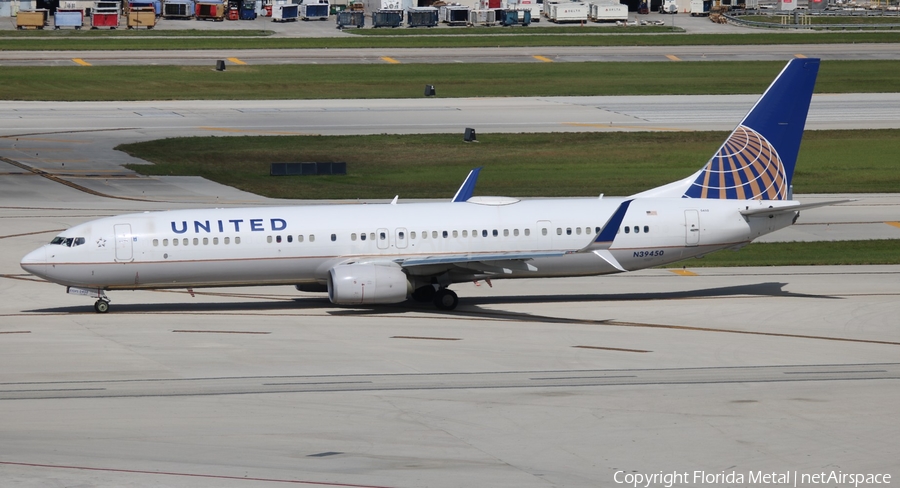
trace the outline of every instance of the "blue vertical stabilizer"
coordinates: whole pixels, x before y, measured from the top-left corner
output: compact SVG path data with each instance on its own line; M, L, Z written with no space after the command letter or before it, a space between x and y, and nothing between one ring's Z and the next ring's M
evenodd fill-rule
M786 66L738 126L694 180L683 196L689 198L780 200L789 199L789 191L820 61L819 59L793 59Z

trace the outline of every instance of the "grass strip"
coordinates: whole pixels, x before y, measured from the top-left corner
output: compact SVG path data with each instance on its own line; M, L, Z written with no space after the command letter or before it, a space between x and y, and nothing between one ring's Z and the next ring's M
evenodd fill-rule
M887 265L900 264L900 247L897 240L858 240L854 241L790 242L772 243L752 243L736 252L725 250L713 253L698 259L693 259L663 266L665 268L736 267L759 266L813 266L836 265Z
M0 50L59 50L151 50L264 49L301 48L309 49L332 48L430 48L497 47L580 46L647 46L823 44L870 43L900 43L900 31L876 32L830 32L812 33L774 32L739 34L654 34L642 35L620 34L561 35L541 34L505 35L499 34L437 36L433 35L403 35L390 37L375 35L349 35L331 38L300 38L278 37L233 39L206 37L183 39L119 36L109 37L107 42L96 42L96 38L46 38L39 42L21 42L27 39L42 38L44 33L37 34L33 37L10 37L0 44ZM175 35L179 31L169 31Z
M19 67L0 71L0 100L94 101L149 100L308 99L420 98L425 84L434 84L440 97L640 95L693 94L757 94L763 91L784 66L783 61L646 63L617 62L579 63L535 63L509 63L362 65L267 65L229 66L226 72L216 72L213 66L113 66ZM822 64L816 86L816 93L900 92L900 62L885 60L865 61L830 61Z
M471 168L484 166L475 195L501 195L518 197L553 196L629 195L687 177L705 164L727 136L727 132L628 133L624 132L588 133L479 134L479 144L465 144L461 134L415 135L209 137L176 138L121 145L117 149L155 164L128 166L143 175L200 176L233 187L269 197L299 199L388 199L399 193L401 198L450 198ZM900 186L896 157L900 152L900 130L869 130L861 131L806 131L793 181L795 193L849 193L896 192ZM270 162L347 162L347 176L269 177Z
M875 17L869 16L811 16L806 17L812 24L821 25L858 25L862 26L866 25L889 24L900 24L900 17L894 16ZM793 23L793 18L789 15L784 16L772 15L764 15L752 16L741 16L740 19L750 21L777 24L782 24L782 17L787 17L789 23Z

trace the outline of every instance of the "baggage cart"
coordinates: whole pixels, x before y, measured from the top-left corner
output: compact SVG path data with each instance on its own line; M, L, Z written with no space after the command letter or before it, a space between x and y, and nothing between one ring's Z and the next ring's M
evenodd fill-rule
M380 10L372 13L372 22L373 28L386 27L396 28L402 25L403 13L402 11L392 10Z
M469 17L470 7L459 5L448 5L440 7L440 14L441 22L447 23L448 25L457 26L469 25Z
M225 17L226 11L225 4L220 1L211 1L207 0L196 4L195 11L195 18L198 20L204 20L223 21Z
M410 8L407 12L407 26L411 28L416 27L434 27L438 25L439 17L439 12L437 8L431 7L423 7L419 8Z
M330 12L328 2L321 3L317 2L315 3L304 3L300 5L300 11L299 15L304 21L313 20L327 20Z
M292 22L297 20L299 16L299 5L291 4L279 4L273 6L272 15L273 22Z
M73 27L77 30L80 30L83 25L84 15L84 11L80 9L57 9L54 15L54 29L60 29L60 27Z
M107 27L111 29L116 29L119 23L119 12L117 8L96 8L92 11L91 20L91 29L97 29L103 27Z
M512 9L503 11L503 17L502 26L512 26L517 25L528 26L531 22L531 13L530 9Z
M497 21L496 16L496 10L482 9L477 10L469 10L469 20L468 24L474 26L491 26L496 25Z
M354 11L344 10L346 11L339 12L336 17L337 28L340 29L351 26L358 28L364 27L365 21L365 13L362 11Z
M133 0L128 3L129 9L138 8L146 8L148 7L153 9L156 16L160 16L162 13L162 3L158 0Z
M193 0L167 0L163 6L163 17L167 19L189 19L193 17L195 8Z
M240 20L255 20L258 16L256 8L256 4L255 0L243 0L241 4L240 11Z
M20 30L29 29L43 29L46 24L47 24L48 10L44 9L39 9L35 10L20 10L17 15L16 24L16 28Z
M126 19L127 29L142 28L152 29L155 25L156 21L156 13L153 7L134 7L129 9Z

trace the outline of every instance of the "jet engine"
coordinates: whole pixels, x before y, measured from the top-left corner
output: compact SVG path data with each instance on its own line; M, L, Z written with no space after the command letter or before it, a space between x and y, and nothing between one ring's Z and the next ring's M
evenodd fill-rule
M406 275L399 266L387 264L350 264L334 266L329 272L327 283L329 298L332 303L341 305L362 304L397 303L406 300L411 288Z

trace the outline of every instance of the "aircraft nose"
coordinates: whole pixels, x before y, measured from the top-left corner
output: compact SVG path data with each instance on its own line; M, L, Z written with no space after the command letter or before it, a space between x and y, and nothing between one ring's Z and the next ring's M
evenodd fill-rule
M47 251L45 246L43 246L31 252L22 258L20 265L25 271L38 276L43 276L43 272L46 264L47 264Z

